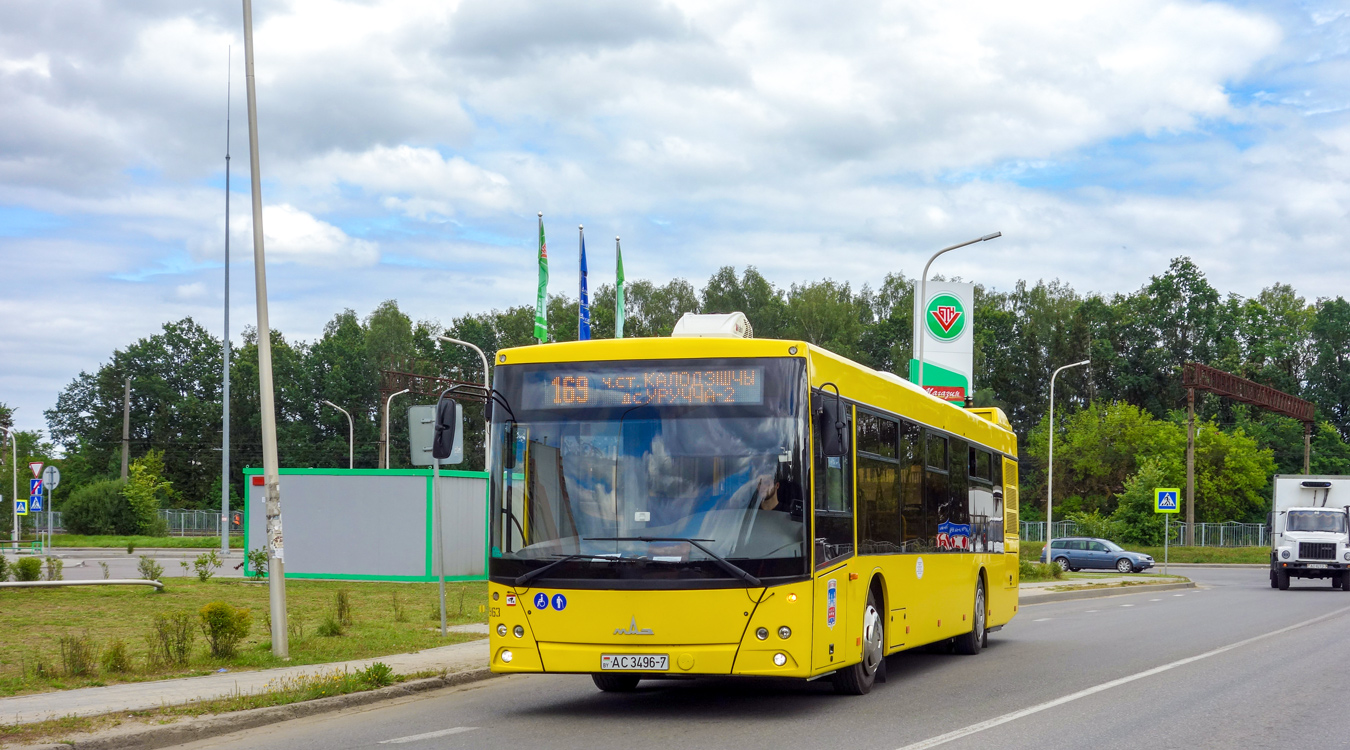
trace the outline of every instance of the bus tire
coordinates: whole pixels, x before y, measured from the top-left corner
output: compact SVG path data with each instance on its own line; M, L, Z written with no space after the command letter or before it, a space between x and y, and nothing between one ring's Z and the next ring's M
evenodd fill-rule
M878 602L874 591L869 590L866 605L863 611L863 642L860 662L839 670L833 674L832 680L836 693L848 695L864 695L870 691L884 665L884 649L885 645L884 620L878 609Z
M605 692L629 692L635 689L641 677L631 674L615 674L593 673L591 676L596 687Z
M954 639L954 645L956 653L967 655L977 655L983 646L986 628L987 605L984 582L981 578L976 588L971 631Z

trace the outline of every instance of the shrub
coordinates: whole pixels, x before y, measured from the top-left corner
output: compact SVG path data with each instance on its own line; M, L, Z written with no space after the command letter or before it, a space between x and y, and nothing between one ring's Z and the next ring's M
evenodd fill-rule
M246 552L248 563L249 572L252 576L259 577L266 575L268 564L268 555L266 549L260 548Z
M62 521L69 533L95 535L117 534L121 535L137 533L138 528L137 521L123 492L124 482L119 479L106 479L88 483L74 490L62 503Z
M201 582L206 582L213 576L218 569L222 567L222 562L214 549L208 552L198 556L193 563L193 567L197 576Z
M392 596L392 601L394 617L395 621L400 622L406 622L408 618L404 605L401 603L397 592L394 592Z
M351 626L353 621L352 618L350 598L349 592L345 590L338 590L336 594L335 609L336 607L336 618L339 624L345 627Z
M45 559L45 580L50 581L58 581L63 580L63 573L64 561L57 557L48 555Z
M19 560L14 566L14 576L17 581L25 582L30 581L39 581L42 571L42 560L35 557L27 557Z
M189 661L193 644L195 639L194 618L190 611L181 610L175 612L157 614L150 632L147 636L147 645L152 661L173 665L184 665Z
M135 550L135 546L134 542L129 540L126 546L126 551L128 555L134 554Z
M172 483L163 479L163 451L151 450L145 455L132 462L129 471L129 479L122 489L137 524L136 533L153 536L163 536L167 534L167 526L157 513L173 496Z
M365 669L358 673L362 681L371 687L382 687L390 685L394 682L392 668L381 662L374 662Z
M147 580L160 580L163 574L163 567L157 563L151 558L145 555L139 556L138 571L142 579Z
M107 563L100 560L98 563L102 571L103 579L107 580L110 579L110 569Z
M119 638L110 642L103 652L101 660L102 668L105 673L125 673L131 671L131 662L125 642Z
M7 582L10 576L12 565L6 557L2 554L0 554L0 582Z
M87 634L83 635L64 634L58 639L64 673L69 676L85 676L91 674L96 662L95 658L96 650L92 641Z
M316 629L317 634L324 637L332 637L341 636L344 631L343 627L334 615L330 613L325 616L323 620Z
M235 608L223 601L215 601L207 604L200 609L199 616L201 629L206 638L212 655L218 657L229 657L235 655L239 642L248 635L251 628L251 611L245 608Z

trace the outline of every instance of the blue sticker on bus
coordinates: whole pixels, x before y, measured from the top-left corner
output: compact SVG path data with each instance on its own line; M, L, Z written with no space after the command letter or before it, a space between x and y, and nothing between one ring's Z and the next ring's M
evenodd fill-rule
M552 596L552 605L555 610L560 611L564 610L567 604L565 596L559 593Z
M538 592L534 598L534 605L537 610L547 610L549 603L549 598L547 594L543 592Z

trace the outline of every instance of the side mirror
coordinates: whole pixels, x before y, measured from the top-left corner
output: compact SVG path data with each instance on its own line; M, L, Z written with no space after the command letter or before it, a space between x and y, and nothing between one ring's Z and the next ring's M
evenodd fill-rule
M824 398L823 393L817 412L818 430L821 440L822 455L826 457L841 457L846 455L847 449L846 423L842 418L842 407L837 399L831 400Z
M514 469L516 464L517 425L515 421L510 421L504 430L505 442L503 457L503 468L507 470Z
M437 404L432 445L432 457L443 461L450 458L455 454L456 440L460 433L461 412L458 404L454 400L442 398Z

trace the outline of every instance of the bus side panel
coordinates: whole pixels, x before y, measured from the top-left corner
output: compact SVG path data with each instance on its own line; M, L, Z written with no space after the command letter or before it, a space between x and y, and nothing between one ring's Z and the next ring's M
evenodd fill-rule
M850 608L848 565L841 565L817 574L812 599L813 612L812 619L812 673L836 670L847 663L859 661L854 651L860 653L860 649L851 648L848 626Z
M996 555L990 571L1002 571L996 578L991 572L990 581L991 610L989 625L1001 625L1010 621L1016 613L1019 605L1018 598L1020 579L1019 544L1020 520L1017 463L1011 460L1003 459L1004 506L1003 514L1004 530L1004 552L1000 566ZM1001 589L1001 595L994 594Z

